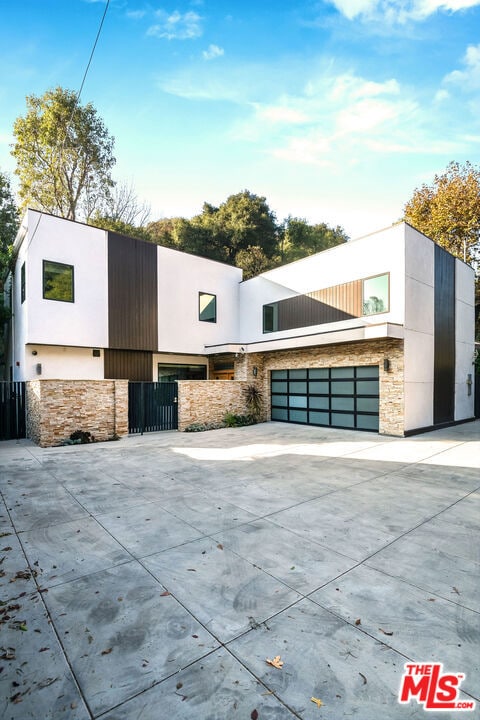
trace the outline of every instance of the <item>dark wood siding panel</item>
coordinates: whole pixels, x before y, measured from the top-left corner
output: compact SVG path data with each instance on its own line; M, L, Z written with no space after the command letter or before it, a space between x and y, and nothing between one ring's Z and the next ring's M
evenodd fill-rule
M158 349L158 328L157 249L155 245L114 233L108 232L109 332L109 348L140 350L150 350L154 351Z
M435 264L434 313L434 424L454 421L455 371L455 259L441 247L435 245Z
M278 302L278 330L286 330L336 322L361 316L361 281L356 281L292 297Z
M347 313L353 317L360 317L362 313L361 301L362 297L362 281L358 280L308 293L308 296L312 297L332 307Z
M295 297L286 299L278 302L278 330L287 330L350 319L355 316L306 295L300 295Z
M151 352L146 352L123 350L112 350L106 349L104 352L104 375L105 379L127 379L131 381L152 381L153 367L153 360Z

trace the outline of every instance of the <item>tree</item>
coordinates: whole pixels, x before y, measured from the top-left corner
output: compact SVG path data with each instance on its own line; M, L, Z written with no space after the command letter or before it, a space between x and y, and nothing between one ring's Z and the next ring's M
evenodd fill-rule
M148 203L141 201L138 197L132 184L124 182L116 184L107 198L104 207L97 209L93 218L93 224L97 224L99 218L109 219L115 222L120 222L130 226L134 226L138 228L144 228L147 224L150 217L151 209Z
M405 220L456 256L470 263L480 261L480 169L468 162L463 166L456 162L451 162L444 173L435 176L432 185L425 184L415 190L412 197L406 204L404 210Z
M277 251L278 237L278 230L275 215L267 205L266 198L255 195L247 190L230 196L216 209L209 206L204 207L204 215L210 219L218 234L223 235L225 239L224 248L226 262L234 263L237 253L250 247L260 247L268 259L273 257Z
M243 249L238 252L236 256L236 265L243 270L243 279L246 280L256 276L272 268L273 264L271 259L268 258L260 247L256 246L250 246L246 249Z
M5 365L5 348L6 324L10 316L10 310L4 306L4 297L3 288L6 275L11 266L13 254L13 245L17 231L18 219L18 211L15 203L8 176L0 171L0 367ZM0 373L0 380L3 375L3 370Z
M0 171L0 291L3 287L3 281L10 265L12 254L13 244L18 227L18 211L15 203L8 176Z
M343 229L339 226L332 228L325 223L311 225L304 219L289 216L284 222L280 251L282 263L288 263L322 251L348 241L348 237Z
M27 96L27 114L16 119L13 132L16 140L12 152L17 161L16 173L20 180L19 194L23 209L29 206L73 220L78 219L88 220L97 208L103 207L108 200L114 184L110 174L115 161L113 154L114 141L91 103L82 106L77 103L77 93L58 87L45 93L40 97L33 95Z
M120 220L116 220L109 217L98 217L96 216L88 222L90 224L96 227L115 232L119 234L149 242L153 242L150 234L146 228L141 226L137 226Z

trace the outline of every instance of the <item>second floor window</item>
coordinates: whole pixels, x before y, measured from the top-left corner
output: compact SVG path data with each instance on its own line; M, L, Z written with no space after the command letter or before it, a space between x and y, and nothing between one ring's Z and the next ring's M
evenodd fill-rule
M216 323L216 316L217 312L216 303L216 295L200 292L199 295L199 320L206 322Z
M43 260L43 299L67 302L74 302L74 266L56 262Z

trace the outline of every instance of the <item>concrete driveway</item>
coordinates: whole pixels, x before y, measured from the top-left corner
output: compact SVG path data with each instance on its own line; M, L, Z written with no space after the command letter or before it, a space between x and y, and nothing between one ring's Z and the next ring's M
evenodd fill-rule
M371 434L273 423L196 434L160 433L102 444L41 450L27 441L0 444L0 485L5 503L0 514L0 646L1 718L15 719L196 720L272 720L302 718L306 720L436 718L480 718L480 422L406 439L385 438ZM457 701L478 701L474 711L428 712L416 701L397 703L405 662L443 663L444 672L464 674Z

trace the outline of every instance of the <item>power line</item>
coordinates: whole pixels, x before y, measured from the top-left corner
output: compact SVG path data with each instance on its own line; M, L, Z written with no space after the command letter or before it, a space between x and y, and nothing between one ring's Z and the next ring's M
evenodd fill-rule
M67 123L64 136L60 150L60 156L61 158L69 128L73 120L86 79L99 39L101 33L108 8L111 0L107 0L97 33L81 83L80 87L76 95L73 109L70 117ZM27 245L27 250L28 250L34 238L40 224L43 214L41 214L34 231Z

